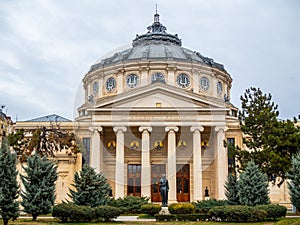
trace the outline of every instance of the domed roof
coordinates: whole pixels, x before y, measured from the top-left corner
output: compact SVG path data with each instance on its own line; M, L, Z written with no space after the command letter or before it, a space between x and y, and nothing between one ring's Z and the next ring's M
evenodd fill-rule
M133 47L120 52L116 53L110 57L100 60L102 61L91 66L89 73L99 68L113 64L135 61L162 60L171 60L202 63L212 67L217 68L225 72L226 72L223 65L215 62L212 58L205 57L198 52L187 49L182 47L182 43L177 34L174 35L166 33L166 27L162 25L159 21L159 15L156 13L154 16L154 22L151 26L147 27L148 31L146 34L141 35L137 35L132 44Z

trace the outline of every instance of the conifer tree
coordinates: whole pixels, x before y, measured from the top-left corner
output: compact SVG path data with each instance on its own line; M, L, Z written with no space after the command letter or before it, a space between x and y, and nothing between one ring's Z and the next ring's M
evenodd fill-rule
M236 175L230 173L226 182L225 183L225 193L227 200L228 204L231 205L238 205L239 203L239 199L237 195L238 191L238 184Z
M45 157L47 156L41 157L37 154L33 154L35 155L28 157L27 165L23 167L25 174L20 176L21 177L25 190L21 192L21 196L23 200L21 204L24 208L24 212L31 214L34 221L36 220L38 215L49 213L54 203L56 197L55 192L55 183L57 179L57 166L52 162Z
M297 209L298 213L300 210L300 153L296 154L295 154L292 159L292 166L290 171L287 175L287 177L291 180L288 182L288 186L290 195L290 199L292 203Z
M107 182L106 178L101 174L103 173L97 174L94 169L87 164L82 167L82 172L76 172L74 176L74 182L73 186L74 186L76 190L70 189L70 193L69 197L72 199L74 204L81 205L85 205L93 207L101 206L106 204L111 190L110 186Z
M19 203L17 200L19 192L19 186L17 182L17 175L18 173L16 169L16 155L10 152L6 141L4 138L0 151L0 215L2 218L4 225L7 225L10 219L16 219L19 215Z
M268 180L267 175L261 172L258 167L253 161L249 161L246 166L245 171L240 174L237 187L238 187L238 189L237 196L241 205L253 206L260 205L269 204L270 202L268 194L269 193L268 184Z

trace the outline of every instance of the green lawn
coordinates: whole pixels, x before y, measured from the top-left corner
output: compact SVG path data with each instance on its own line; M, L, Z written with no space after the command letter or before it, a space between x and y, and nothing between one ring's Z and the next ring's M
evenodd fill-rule
M14 225L105 225L110 224L123 225L138 224L143 225L141 224L146 224L153 225L151 224L160 225L164 224L175 225L181 225L185 224L190 225L197 225L201 224L206 225L242 225L242 224L249 225L300 225L300 218L286 218L275 222L271 221L262 222L256 223L238 223L216 222L115 222L105 223L101 222L83 223L62 223L57 220L49 219L39 219L35 222L29 219L19 219L16 221L10 221L9 224ZM4 225L1 219L0 225Z

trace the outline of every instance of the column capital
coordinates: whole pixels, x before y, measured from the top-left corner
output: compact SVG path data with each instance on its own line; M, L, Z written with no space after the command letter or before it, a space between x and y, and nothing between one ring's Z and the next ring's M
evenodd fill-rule
M204 127L202 126L192 126L190 129L191 132L196 132L194 131L199 130L199 132L203 132L204 131Z
M128 129L124 126L119 126L121 127L113 127L113 131L116 133L119 131L126 132L127 130Z
M172 126L174 127L165 127L165 131L168 132L172 130L175 132L178 132L179 128L176 126Z
M228 128L227 126L216 126L215 129L216 132L218 132L222 130L225 132L229 129Z
M141 132L145 131L152 132L152 127L146 126L143 126L139 127L139 129L140 133Z
M92 133L97 132L99 133L103 131L103 129L100 125L100 128L99 126L97 127L89 127L89 131Z

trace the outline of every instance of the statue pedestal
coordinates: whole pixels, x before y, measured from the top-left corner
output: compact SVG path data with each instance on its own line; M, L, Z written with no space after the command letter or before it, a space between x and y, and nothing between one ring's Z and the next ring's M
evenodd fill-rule
M162 207L162 208L159 213L161 215L170 215L170 213L168 209L168 207Z

